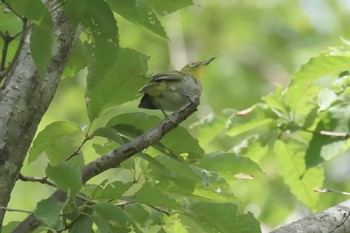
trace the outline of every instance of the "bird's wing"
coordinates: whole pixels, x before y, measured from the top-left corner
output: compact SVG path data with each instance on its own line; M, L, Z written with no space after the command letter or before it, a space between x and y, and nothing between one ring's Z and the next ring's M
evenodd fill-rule
M170 81L180 81L184 76L185 75L181 72L177 71L172 71L174 72L165 72L157 74L152 77L152 82L158 82L163 80Z
M147 89L158 86L160 82L164 80L167 81L181 81L184 76L184 74L180 72L176 71L172 71L174 72L165 72L157 74L153 76L151 81L139 89L138 93L142 93L146 92Z

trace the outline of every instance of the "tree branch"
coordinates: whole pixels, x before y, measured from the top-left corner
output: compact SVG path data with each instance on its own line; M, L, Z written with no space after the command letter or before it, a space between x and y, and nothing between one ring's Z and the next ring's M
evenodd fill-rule
M186 119L194 112L195 112L199 103L199 99L182 109L172 114L163 120L157 125L146 132L137 137L133 140L112 151L89 163L82 168L82 182L85 183L90 179L99 174L109 169L114 168L122 162L152 145L159 140L170 131L175 128ZM31 214L22 222L17 226L13 233L31 232L41 225L42 221L37 219L34 214ZM49 197L64 202L67 196L63 191L57 190Z
M314 232L329 232L336 233L349 232L350 226L350 199L326 210L301 219L291 223L283 226L271 232L272 233L291 233Z

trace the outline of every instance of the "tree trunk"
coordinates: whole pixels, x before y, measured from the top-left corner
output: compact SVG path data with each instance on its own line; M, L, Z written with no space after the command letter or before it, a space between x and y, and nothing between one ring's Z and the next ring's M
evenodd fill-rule
M35 134L38 125L43 115L47 109L54 95L62 73L69 57L73 44L75 36L75 30L70 24L65 14L60 11L54 11L52 15L54 23L54 32L56 39L56 47L53 53L53 56L48 65L45 78L40 78L32 59L30 49L29 41L30 29L25 32L24 40L19 54L14 64L4 80L0 89L0 206L7 207L10 197L11 192L14 186L26 155L28 149ZM5 210L0 208L0 226L2 226Z

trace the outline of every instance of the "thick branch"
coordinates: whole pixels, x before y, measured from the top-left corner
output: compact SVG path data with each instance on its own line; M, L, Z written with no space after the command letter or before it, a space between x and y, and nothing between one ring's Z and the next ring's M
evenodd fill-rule
M196 102L191 104L185 108L174 113L146 132L120 147L85 165L82 170L82 182L85 183L90 179L99 174L111 168L114 168L122 162L158 141L166 134L186 119L194 112L195 112L199 103L199 99ZM23 222L22 221L12 233L32 232L43 223L36 218L34 214L30 214ZM61 190L56 190L50 197L63 202L67 195Z
M19 171L21 167L27 151L34 136L38 125L42 117L49 105L53 97L65 65L68 59L75 37L75 29L72 28L66 16L61 12L53 12L54 29L57 45L52 58L48 65L45 80L39 77L32 59L28 40L24 40L23 45L15 62L7 74L0 88L0 206L7 207L11 192L17 179ZM5 210L0 209L0 228L4 216ZM30 34L30 28L24 32L26 39Z
M350 200L349 200L326 210L304 218L289 224L283 226L271 232L272 233L289 233L318 232L323 232L342 233L350 231Z

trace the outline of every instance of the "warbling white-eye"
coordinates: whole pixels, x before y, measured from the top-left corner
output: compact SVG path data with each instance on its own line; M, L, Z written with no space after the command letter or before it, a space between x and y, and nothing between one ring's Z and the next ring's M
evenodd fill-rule
M191 102L193 102L200 97L202 90L201 80L203 79L204 73L204 69L214 58L214 57L205 61L189 63L179 71L165 72L154 75L149 83L143 86L138 92L144 94L138 106L139 108L154 109L160 109L166 117L165 111L174 111L178 110Z

